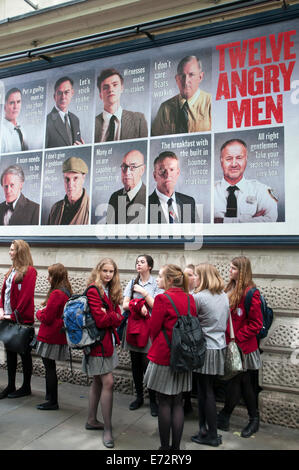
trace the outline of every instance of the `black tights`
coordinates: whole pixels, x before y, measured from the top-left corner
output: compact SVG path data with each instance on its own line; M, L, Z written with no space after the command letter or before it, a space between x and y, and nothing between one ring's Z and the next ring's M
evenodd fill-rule
M130 351L132 370L133 379L135 387L137 398L143 398L143 377L145 372L147 368L148 363L147 354L145 353ZM150 399L151 402L155 402L155 391L151 390L148 390Z
M175 395L166 395L161 393L157 393L159 405L158 418L158 422L161 445L161 449L165 449L166 450L170 448L170 431L172 431L172 444L171 448L175 450L179 450L184 424L184 414L182 398L182 393Z
M17 353L10 351L6 350L7 358L8 383L8 388L11 392L15 390L16 373L17 367ZM25 354L21 354L22 365L23 373L23 381L22 388L29 390L30 388L32 372L32 363L31 350L29 349Z
M45 368L46 390L46 399L52 404L57 404L58 402L58 383L56 371L56 361L48 358L41 357Z
M203 374L196 374L197 376L198 407L199 421L199 428L204 427L207 423L208 427L209 436L213 438L217 437L217 412L215 396L214 389L214 382L215 376L211 375Z
M256 416L257 412L257 400L256 395L253 389L251 379L250 372L246 371L237 375L233 378L227 383L225 403L223 410L224 413L231 415L235 407L239 402L242 394L248 411L249 417L252 418Z

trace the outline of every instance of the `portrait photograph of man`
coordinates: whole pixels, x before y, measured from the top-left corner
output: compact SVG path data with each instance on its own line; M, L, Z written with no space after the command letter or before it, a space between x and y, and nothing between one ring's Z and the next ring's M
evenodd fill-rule
M103 107L103 111L98 114L95 119L95 129L94 142L100 142L115 141L131 139L135 139L147 137L148 131L147 121L143 112L127 110L122 108L122 96L124 92L124 78L120 71L115 68L108 68L101 71L97 79L97 85L99 94L99 98Z
M146 220L146 204L147 156L147 141L141 140L131 142L115 142L110 145L104 144L95 145L94 151L93 170L93 182L92 201L91 224L144 224Z
M1 153L22 152L20 151L28 150L28 146L25 129L21 125L19 119L22 107L22 94L19 88L14 87L8 90L5 95L4 112L4 118L2 123L1 136Z
M160 104L158 111L152 110L154 118L152 123L151 134L152 136L199 132L211 130L211 103L212 99L211 94L202 88L202 84L205 74L204 66L199 56L193 55L183 56L178 62L175 75L176 88L178 93ZM167 71L168 75L174 72L173 67Z
M23 194L23 188L25 181L25 176L23 168L19 165L13 164L4 169L1 175L1 185L3 190L4 200L0 205L0 225L8 226L19 225L39 225L39 211L40 207L39 204L31 200ZM37 194L39 198L39 190Z
M76 145L80 145L85 143L81 135L80 125L80 121L77 115L70 111L69 108L75 94L74 87L74 82L72 78L68 76L65 76L60 78L55 82L53 98L55 103L51 111L47 116L46 127L46 134L45 147L47 148L62 147Z
M283 128L242 131L215 136L215 163L216 179L214 189L214 223L263 223L280 221L284 219L284 165ZM272 149L262 152L255 149L262 149L266 134L273 136ZM223 137L223 143L219 140ZM273 148L278 149L274 153Z

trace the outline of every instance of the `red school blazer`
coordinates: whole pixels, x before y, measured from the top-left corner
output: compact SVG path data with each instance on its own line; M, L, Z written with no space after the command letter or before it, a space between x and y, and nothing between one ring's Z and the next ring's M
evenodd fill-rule
M14 278L12 282L10 296L10 300L12 312L13 312L11 316L12 321L17 322L14 314L15 309L19 312L19 316L18 316L20 323L29 324L34 323L34 293L37 274L36 270L33 266L29 266L27 271L21 283L16 283ZM4 301L6 285L6 279L3 284L1 292L0 307L4 308Z
M173 328L178 318L172 305L167 297L163 294L158 294L155 298L150 321L150 335L152 343L147 356L149 360L157 364L168 366L170 365L170 349L166 341L162 328L165 328L167 336L171 344ZM187 294L181 288L170 288L165 292L171 297L175 304L180 315L187 315L188 307L188 295L190 298L190 312L192 316L196 316L196 308L194 299L192 295Z
M58 289L54 289L51 293L45 307L37 311L36 316L41 323L38 334L37 340L49 344L54 344L63 345L67 344L66 337L65 333L62 331L63 325L64 326L62 317L63 313L64 307L69 298L66 293Z
M257 350L258 346L256 335L259 333L263 325L263 321L261 307L260 292L257 290L254 292L248 316L246 314L244 302L245 302L245 296L250 288L247 288L237 308L231 310L232 320L236 342L244 354L248 354ZM228 323L226 333L226 339L227 345L230 341L230 331L229 320Z
M114 334L117 344L119 344L119 338L116 329L120 324L123 318L119 306L114 306L109 298L108 298L104 292L103 300L108 304L108 308L105 313L101 308L105 308L96 288L90 288L87 293L88 301L91 313L95 321L98 328L105 328L106 332L102 343L104 351L104 354L103 354L101 345L96 346L91 349L91 356L98 356L111 357L113 354L113 343L112 334Z

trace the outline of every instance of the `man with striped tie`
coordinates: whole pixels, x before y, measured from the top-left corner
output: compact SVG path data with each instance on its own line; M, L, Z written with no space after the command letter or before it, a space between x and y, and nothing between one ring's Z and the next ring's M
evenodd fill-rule
M154 170L153 175L156 182L156 188L149 197L148 214L148 223L194 223L196 216L196 207L194 198L178 192L174 190L180 174L179 160L175 153L170 151L161 152L154 162Z

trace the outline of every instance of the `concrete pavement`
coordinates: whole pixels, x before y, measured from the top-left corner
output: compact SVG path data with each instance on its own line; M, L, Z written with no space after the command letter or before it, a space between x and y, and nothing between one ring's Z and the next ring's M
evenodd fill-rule
M63 383L59 383L59 401L60 409L56 411L40 411L35 408L37 404L44 402L45 388L44 378L33 376L32 381L32 396L15 399L8 398L0 400L0 450L107 450L102 443L102 431L85 431L88 401L88 387ZM185 420L181 449L185 451L214 450L299 450L299 430L261 423L260 431L250 438L246 439L240 437L240 431L246 423L246 419L239 416L233 416L231 422L231 429L228 433L221 431L223 444L216 449L191 442L190 438L197 430L197 414L195 410ZM116 392L114 393L113 424L115 444L113 451L126 450L157 450L160 444L159 439L157 418L150 416L148 401L139 409L135 411L130 411L127 406L134 397ZM0 390L6 387L7 381L7 370L0 369ZM17 386L21 386L21 374L17 374Z

